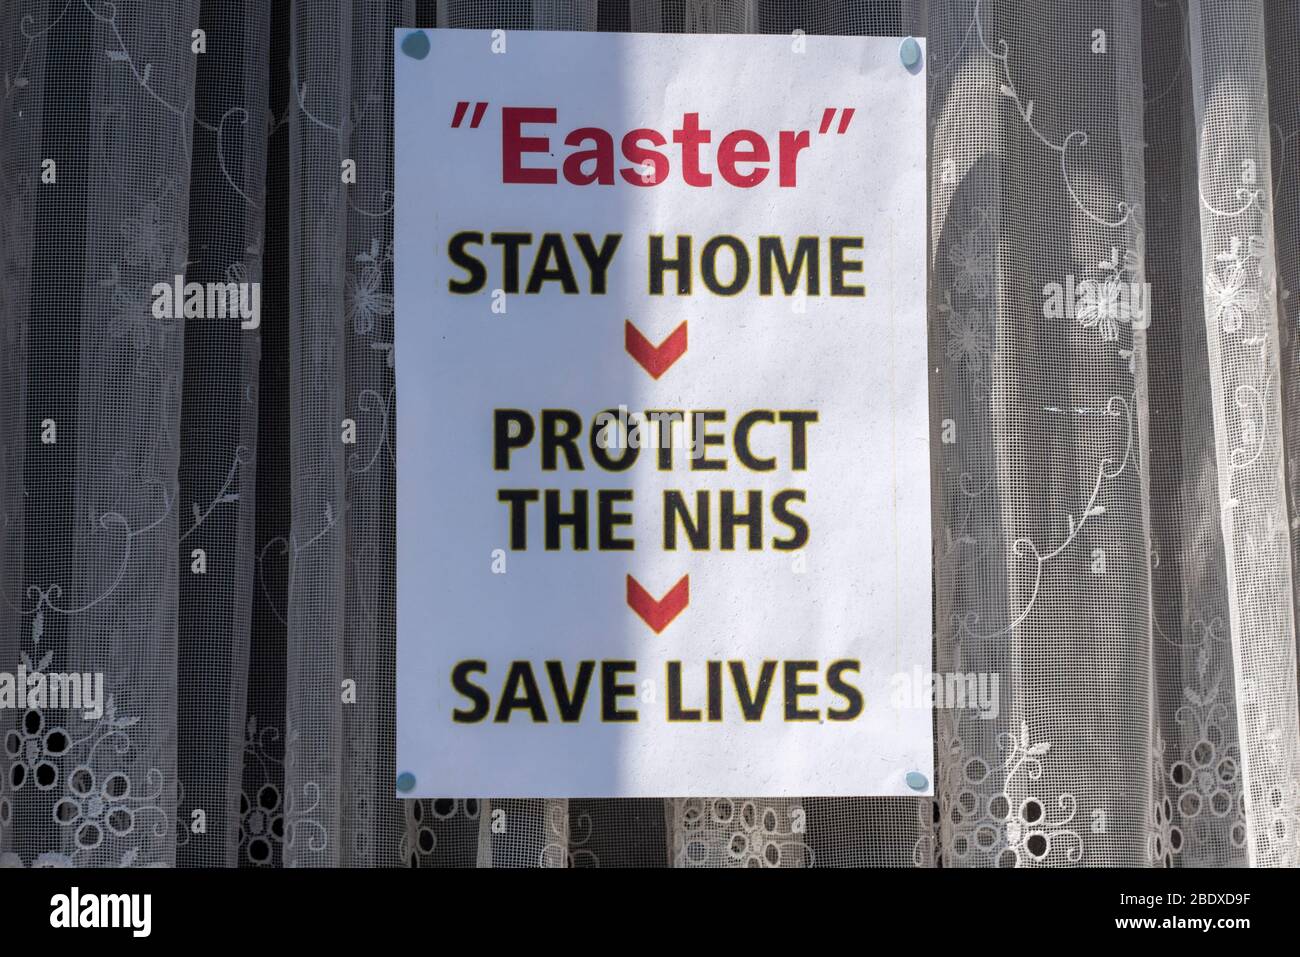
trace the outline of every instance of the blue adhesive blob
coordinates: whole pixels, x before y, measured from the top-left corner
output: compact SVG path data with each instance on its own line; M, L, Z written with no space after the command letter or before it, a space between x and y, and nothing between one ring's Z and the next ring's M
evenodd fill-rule
M927 777L923 773L916 771L911 771L906 774L905 780L907 785L914 790L920 791L925 790L929 783Z
M921 51L919 43L913 37L908 37L901 43L899 51L900 59L905 68L910 70L920 62L921 56Z
M401 44L401 49L404 54L418 60L423 60L430 51L430 41L425 31L413 31L405 36Z
M398 775L396 782L397 791L406 792L410 792L415 788L416 780L415 775L409 772L404 772ZM426 53L428 44L427 38L425 41Z

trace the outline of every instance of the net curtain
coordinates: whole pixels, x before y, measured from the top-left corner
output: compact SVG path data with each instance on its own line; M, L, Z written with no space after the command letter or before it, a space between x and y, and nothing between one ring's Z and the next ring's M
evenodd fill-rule
M1300 8L1291 3L1230 0L896 2L724 0L297 0L293 3L6 0L0 22L0 670L103 671L108 701L102 719L38 708L1 710L0 861L6 865L827 866L1292 865L1300 855L1294 563L1300 406L1293 290L1300 287ZM397 800L393 797L394 556L391 35L394 26L786 33L835 34L925 35L929 76L930 350L938 374L932 397L936 670L998 674L1000 717L937 711L935 799ZM261 282L261 328L154 320L150 288L178 273L191 280ZM1146 294L1145 321L1123 321L1095 302L1050 315L1047 290L1082 280ZM364 440L342 448L335 433L350 417ZM357 184L340 185L343 160L356 161Z

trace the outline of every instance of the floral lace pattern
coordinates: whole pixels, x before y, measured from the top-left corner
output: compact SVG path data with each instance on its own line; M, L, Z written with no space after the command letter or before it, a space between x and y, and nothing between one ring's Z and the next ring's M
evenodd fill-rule
M794 817L784 801L765 801L758 799L705 798L672 800L674 828L673 861L678 867L789 867L811 866L815 863L813 850L796 828Z
M239 103L199 103L184 14L89 0L17 4L0 15L5 73L0 108L0 611L14 638L12 667L71 670L83 652L108 673L103 717L31 707L0 715L0 866L171 865L204 841L241 865L464 861L491 808L472 798L396 802L384 710L392 655L391 546L383 519L395 474L392 297L391 95L386 62L368 54L391 47L392 4L342 47L325 27L295 33L284 116ZM936 402L936 610L938 661L1005 677L1003 715L989 725L969 712L938 711L935 800L919 799L905 839L917 865L1028 866L1090 864L1300 863L1300 770L1295 677L1296 462L1286 460L1294 283L1294 131L1271 121L1266 77L1246 71L1225 44L1245 41L1261 50L1271 10L1252 8L1228 31L1199 30L1182 0L1115 8L1103 70L1114 83L1110 111L1035 72L1024 5L968 0L929 9L934 228L930 327L940 382ZM152 318L151 284L199 268L238 283L262 278L265 189L238 152L251 137L288 137L304 146L289 180L292 288L276 299L286 400L295 434L282 451L292 526L258 533L247 574L303 669L232 723L242 785L223 832L200 836L188 824L200 791L178 771L174 688L159 687L154 664L177 660L175 561L224 538L227 518L252 526L259 448L187 433L179 410L192 368L180 327ZM92 43L96 81L85 143L84 273L70 277L68 323L33 322L32 254L41 179L39 122L54 122L50 37L74 29ZM1147 371L1149 341L1121 318L1125 287L1154 275L1146 231L1161 190L1190 186L1200 229L1188 301L1158 302L1156 321L1204 326L1210 411L1154 409L1148 392L1184 369ZM832 862L822 849L854 835L812 840L797 799L692 798L665 801L671 861L680 866L809 866ZM1104 640L1118 671L1144 668L1150 641L1166 667L1152 676L1150 733L1104 771L1069 768L1096 727L1070 710L1065 678L1038 697L1020 679L1049 667L1077 632ZM58 438L75 450L65 515L24 484L40 472L19 392L40 373L32 344L76 333L78 425ZM592 818L555 801L528 807L528 862L548 866L598 866L600 842ZM1177 546L1148 531L1164 488L1151 487L1170 441L1179 470L1204 457L1209 484L1183 505L1215 503ZM1186 185L1149 176L1139 114L1194 114L1201 155ZM191 171L208 164L225 222L251 227L236 249L190 248ZM694 30L765 28L763 4L688 2L680 24ZM1076 273L1097 290L1055 327L1039 320L1039 279L1064 283ZM1146 90L1138 41L1147 16L1179 39L1155 65L1168 74ZM255 362L198 384L241 396L256 436L260 374ZM70 557L38 572L28 510L63 522L47 534ZM1101 791L1132 802L1142 826L1118 838ZM1295 70L1272 61L1275 117L1288 121ZM200 445L215 446L192 495L176 478ZM338 681L360 675L364 705L352 712L338 701ZM338 159L365 158L361 189L338 182ZM358 442L340 451L332 440L343 417L358 425ZM1172 584L1157 581L1161 551L1181 562ZM351 57L346 84L317 63ZM1223 599L1184 609L1186 592L1221 592ZM595 26L569 11L547 27ZM1089 26L1081 13L1064 11L1060 24ZM1086 772L1102 787L1074 787Z

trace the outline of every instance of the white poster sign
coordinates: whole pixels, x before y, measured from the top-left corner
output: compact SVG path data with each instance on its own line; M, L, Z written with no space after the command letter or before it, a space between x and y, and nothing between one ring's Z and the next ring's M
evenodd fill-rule
M396 34L396 336L398 487L398 792L403 796L915 795L931 793L932 733L929 702L900 699L896 689L931 669L931 535L926 301L925 77L918 45L884 38L437 31Z

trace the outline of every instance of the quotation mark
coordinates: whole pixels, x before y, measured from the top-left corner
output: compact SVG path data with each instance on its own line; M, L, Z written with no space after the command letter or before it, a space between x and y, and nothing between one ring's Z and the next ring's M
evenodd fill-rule
M456 104L456 108L451 123L451 128L460 128L470 104L466 101L461 101ZM470 129L478 128L488 106L488 102L476 102L474 112L470 122Z
M855 112L855 108L846 108L844 109L836 134L843 134L846 132ZM837 111L836 108L826 108L824 111L819 132L823 134L827 133Z

